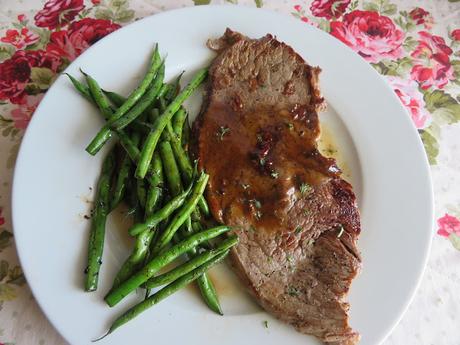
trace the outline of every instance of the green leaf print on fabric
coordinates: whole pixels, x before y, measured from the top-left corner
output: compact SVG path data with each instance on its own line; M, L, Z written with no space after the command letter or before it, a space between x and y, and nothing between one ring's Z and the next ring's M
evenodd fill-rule
M16 292L14 286L23 286L26 282L22 270L18 265L13 268L9 268L9 263L5 260L0 260L0 302L6 301L10 301L16 298Z
M37 87L42 90L47 90L50 86L54 80L56 76L54 72L48 68L44 67L32 67L31 69L31 73L30 78L33 84Z
M391 3L387 0L375 0L371 2L364 2L363 5L363 9L369 11L374 11L387 16L396 14L397 10L397 6L396 5Z
M454 233L453 233L449 235L449 239L452 244L454 247L456 249L460 251L460 236Z
M3 260L1 260L0 263L0 281L3 281L6 276L7 278L8 272L9 265L7 261Z
M412 60L408 57L404 57L394 61L392 60L383 60L376 64L371 64L380 74L394 76L405 77L410 70L412 66Z
M6 230L0 230L0 253L5 249L11 245L12 243L13 234L10 232Z
M255 0L255 3L258 8L264 7L263 6L263 0Z
M1 44L0 47L0 62L9 58L14 54L15 50L13 46L4 44Z
M432 113L433 119L436 122L441 125L450 125L456 123L460 121L460 105L455 98L445 92L441 90L436 90L430 93L425 93L424 98L427 110Z
M126 0L110 0L110 1L102 3L99 5L95 13L95 18L100 19L110 20L114 22L121 23L125 23L129 22L133 20L135 14L134 10L129 8L129 2Z
M26 282L25 277L20 266L15 266L14 268L9 270L8 277L8 281L7 279L6 283L15 285L20 286L24 285Z
M422 141L424 145L425 149L428 159L430 165L436 165L437 163L437 157L439 153L439 145L437 140L435 136L433 136L430 132L428 127L427 129L419 131Z
M20 141L17 142L17 143L10 147L10 148L7 160L6 161L6 165L7 169L11 169L14 167L16 160L18 152L20 145Z

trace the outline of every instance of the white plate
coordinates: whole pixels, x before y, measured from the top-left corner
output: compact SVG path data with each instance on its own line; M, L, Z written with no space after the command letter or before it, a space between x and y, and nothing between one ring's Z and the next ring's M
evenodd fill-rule
M150 52L155 42L159 42L162 52L167 54L167 77L171 78L184 68L191 75L197 68L208 64L214 55L204 46L207 38L220 36L228 26L254 38L270 33L289 44L309 62L322 68L321 88L329 105L329 111L320 118L332 133L357 194L362 215L362 233L359 243L363 259L363 271L353 284L350 297L352 326L362 333L362 345L380 343L396 324L413 296L427 259L432 231L433 207L429 171L422 144L408 116L393 92L373 69L357 55L329 35L290 17L268 11L234 6L224 7L202 6L162 13L139 21L110 35L88 50L69 67L67 72L77 76L80 67L94 76L106 88L127 93L142 76ZM62 335L72 344L90 344L90 340L102 334L113 320L140 296L132 296L112 310L104 304L103 297L129 247L122 234L126 229L117 222L109 226L99 289L94 293L84 293L82 287L89 222L82 217L89 212L92 193L89 188L94 184L100 169L102 153L92 158L83 149L103 123L97 111L74 91L66 78L61 76L51 88L37 110L23 141L16 166L13 195L13 214L16 241L22 265L34 295L47 316ZM246 295L239 283L230 273L221 268L213 273L218 279L225 316L219 317L208 311L193 289L186 289L166 300L106 338L99 344L257 344L317 344L316 340L299 333L260 310ZM191 107L196 114L198 103L196 98ZM263 320L268 320L269 328L264 328Z

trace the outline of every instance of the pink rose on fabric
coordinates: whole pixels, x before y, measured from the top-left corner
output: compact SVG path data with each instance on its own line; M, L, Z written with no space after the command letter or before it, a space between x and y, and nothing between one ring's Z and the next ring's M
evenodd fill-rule
M33 67L44 67L48 68L54 72L56 72L62 62L60 58L50 54L42 50L18 50L11 58L0 63L0 100L8 100L12 103L18 104L22 104L26 95L25 88L30 81L31 69Z
M17 18L20 23L24 23L27 19L26 15L25 14L21 14L17 16Z
M14 29L10 29L6 31L5 36L0 39L0 41L4 43L8 43L12 45L18 49L22 49L27 46L29 46L35 43L39 40L39 36L31 31L24 27L20 32Z
M74 22L70 25L68 30L53 32L50 37L50 41L47 46L47 52L59 56L63 56L72 61L91 45L108 34L120 28L120 25L114 23L109 20L87 18Z
M336 18L341 17L346 10L351 1L352 0L314 0L311 5L310 9L313 15L317 17L323 17L327 19Z
M406 108L411 116L412 120L414 124L417 129L422 129L426 127L430 124L431 120L431 116L429 112L425 109L425 103L423 98L423 94L419 92L417 83L411 80L408 80L397 77L391 76L386 76L386 78L389 82L402 103Z
M51 30L61 26L65 25L73 20L80 11L85 7L82 0L48 0L45 4L43 9L38 12L35 16L35 24L39 27L43 27L51 29Z
M0 226L4 225L5 221L5 219L2 214L3 210L4 209L0 207ZM2 343L0 343L0 345L2 345Z
M404 33L398 29L390 18L380 15L376 12L355 10L355 11L345 14L342 21L335 21L331 22L331 34L346 44L363 57L370 62L377 62L384 58L395 59L402 57L403 53L402 46L404 38Z
M450 56L453 52L451 48L447 46L443 38L439 36L433 35L422 30L419 35L418 45L412 53L411 55L414 59L414 65L411 71L411 78L419 83L422 89L427 89L433 86L439 88L443 88L450 80L454 79L454 71L450 61Z
M27 96L24 103L19 106L11 111L12 120L14 121L14 126L19 129L26 129L34 112L44 95L40 93L39 95Z
M460 41L460 29L456 29L451 32L451 36L454 41Z
M418 25L419 25L423 24L425 28L430 29L433 25L433 19L429 12L419 7L415 8L409 12L409 17Z
M446 213L445 215L437 220L438 228L437 234L441 236L448 237L452 233L457 235L460 236L460 220L457 218Z
M316 26L316 24L312 22L311 22L309 18L305 16L305 11L302 7L301 5L296 5L293 7L296 13L294 13L300 20L311 25Z

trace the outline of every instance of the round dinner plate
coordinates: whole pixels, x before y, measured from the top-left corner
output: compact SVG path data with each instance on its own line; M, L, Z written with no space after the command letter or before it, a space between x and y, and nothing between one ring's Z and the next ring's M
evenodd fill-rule
M266 10L233 6L198 6L166 12L143 19L111 34L86 51L68 67L67 72L79 77L79 67L94 76L105 88L127 94L143 76L153 46L158 41L161 52L166 55L167 78L171 79L185 69L184 82L199 68L209 64L215 54L205 47L206 39L218 37L229 27L255 39L270 33L293 47L309 64L321 66L320 84L329 109L320 116L324 135L322 145L335 147L339 164L356 191L362 218L362 232L358 244L362 254L363 270L353 283L349 297L351 326L362 334L362 345L378 344L389 334L407 307L419 283L427 258L431 241L433 217L433 201L428 165L422 144L410 118L392 90L370 65L341 43L327 34L294 18ZM87 344L105 332L112 321L142 296L133 294L114 308L110 308L102 301L117 271L132 245L126 235L127 219L120 209L109 220L99 288L94 294L83 292L83 276L90 222L84 218L89 212L104 152L92 157L83 150L103 123L96 109L74 91L66 76L59 76L36 111L23 140L16 166L13 190L13 217L16 242L22 266L34 296L53 325L72 344ZM298 333L290 326L278 321L258 307L246 293L244 288L224 264L210 272L220 293L225 316L215 315L205 307L193 286L186 288L157 305L104 339L100 344L280 344L319 344L314 338ZM199 92L186 105L193 117L198 112L201 99Z

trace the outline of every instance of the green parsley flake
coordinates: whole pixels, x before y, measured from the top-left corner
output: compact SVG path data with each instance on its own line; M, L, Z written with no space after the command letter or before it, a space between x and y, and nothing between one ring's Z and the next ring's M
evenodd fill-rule
M261 202L258 200L256 199L253 199L249 200L250 203L254 205L257 209L260 209L261 207Z
M298 289L292 286L289 286L288 289L287 293L291 296L298 296L299 294L299 293Z
M279 177L279 173L276 171L272 171L270 174L270 175L272 178L277 179Z
M265 320L263 322L264 327L267 328L268 328L268 322L269 321Z
M220 126L218 133L215 134L219 137L219 138L222 142L223 140L225 135L230 132L230 128L222 126Z
M300 192L302 195L306 195L310 193L311 192L313 188L308 184L306 183L302 183L299 188Z

